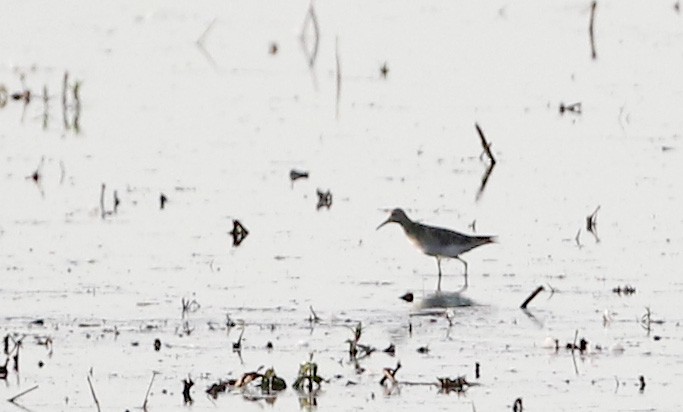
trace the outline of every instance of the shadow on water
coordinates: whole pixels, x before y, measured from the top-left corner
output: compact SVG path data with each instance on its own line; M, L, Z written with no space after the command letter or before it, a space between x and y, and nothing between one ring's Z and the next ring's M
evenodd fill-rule
M465 296L459 291L451 292L437 291L430 295L426 295L422 301L418 305L420 309L444 308L457 307L465 307L472 306L476 303L471 299Z

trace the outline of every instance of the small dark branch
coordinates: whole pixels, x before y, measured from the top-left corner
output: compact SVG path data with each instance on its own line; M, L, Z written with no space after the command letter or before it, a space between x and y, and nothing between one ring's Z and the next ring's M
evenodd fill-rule
M290 171L290 179L292 182L296 180L309 177L309 173L305 171L301 171L293 169L291 170Z
M582 112L582 105L581 101L576 103L571 104L567 105L564 105L564 103L560 103L559 110L560 114L564 114L566 112L571 112L577 114L581 114Z
M597 1L593 1L591 5L590 21L589 26L589 31L591 47L591 52L592 58L594 61L597 57L595 46L594 35L594 22L595 12L597 5Z
M512 410L514 412L523 412L522 398L520 397L521 398L517 398L514 402Z
M639 387L639 391L642 392L644 391L646 385L644 376L642 375L639 376L639 381L640 385Z
M322 320L321 319L316 313L311 305L310 307L309 305L309 309L311 313L309 317L309 323L318 323Z
M168 201L168 199L165 194L161 193L160 196L160 209L162 210L164 209L166 204Z
M540 292L544 290L544 286L538 286L527 298L522 304L520 307L522 309L526 309L528 305Z
M388 77L389 69L387 63L388 62L384 62L382 66L380 68L380 73L381 77L385 79Z
M479 379L480 377L480 364L481 363L477 362L475 364L475 379Z
M7 401L11 403L15 403L16 400L22 396L37 389L40 386L36 385L32 387L24 391L23 391L16 395L12 397L7 399Z
M339 50L339 41L338 36L335 40L335 49L336 71L336 118L339 119L339 107L341 95L341 68Z
M490 159L491 165L492 166L496 164L496 161L491 151L490 146L491 148L491 143L487 142L483 132L479 125L475 122L475 127L479 135L484 151L489 159Z
M233 238L233 246L235 247L239 246L249 233L249 231L237 220L233 220L233 228L230 233Z
M586 217L586 227L587 231L591 233L595 238L598 243L600 240L597 234L597 214L600 209L600 206L598 205L594 212L590 215Z
M182 392L184 400L184 404L189 405L193 404L193 400L190 393L190 390L194 384L194 383L189 375L187 380L183 380L183 390Z
M332 203L332 195L331 191L327 190L329 191L324 192L319 189L317 189L318 201L316 209L319 210L324 207L328 209L328 211L331 207Z
M144 401L142 407L143 411L146 411L147 407L148 397L152 387L153 382L155 377L159 372L153 371L153 373L147 390Z
M243 326L237 341L233 343L233 352L241 352L241 344L243 336L245 329L245 327Z
M87 377L87 381L94 401L98 412L100 412L100 405L93 386L89 374Z
M117 213L118 207L120 204L120 200L118 196L116 189L113 194L114 199L113 212L115 214Z

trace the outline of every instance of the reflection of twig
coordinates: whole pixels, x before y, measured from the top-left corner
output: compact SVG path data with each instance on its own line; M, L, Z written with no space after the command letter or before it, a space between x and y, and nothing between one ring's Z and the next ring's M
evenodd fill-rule
M314 8L313 2L311 2L304 21L300 38L306 54L307 55L309 67L313 68L315 64L317 57L319 47L320 33L319 26ZM310 51L304 46L307 46L306 35L306 29L307 31L309 20L313 28L314 42L312 48Z
M491 163L487 168L483 174L481 183L476 196L474 200L479 200L485 188L493 169L494 169L495 163Z
M341 72L339 52L339 40L337 36L335 43L335 47L336 69L336 118L339 119L339 106L341 94Z
M574 340L572 345L571 352L576 375L580 374L579 373L578 368L576 361L575 354L575 349L578 348L576 344L577 343L578 333L578 328L575 332Z
M64 129L67 130L69 129L69 124L67 115L68 109L67 93L68 87L68 72L65 72L63 78L62 101L63 117Z
M195 43L198 49L207 60L211 66L215 69L217 65L215 61L211 55L205 47L205 41L209 33L217 20L215 17L209 24L204 31L198 38Z
M600 205L598 205L594 212L590 215L586 217L586 227L587 231L591 233L595 238L596 242L600 243L600 240L597 233L597 214L600 209Z
M574 240L575 240L576 243L578 248L581 248L582 246L582 244L580 242L580 238L581 228L578 229L580 230L578 230Z
M591 10L589 27L589 31L591 47L591 51L592 59L595 60L597 56L595 47L594 36L594 22L595 12L597 4L597 1L593 1L591 5Z

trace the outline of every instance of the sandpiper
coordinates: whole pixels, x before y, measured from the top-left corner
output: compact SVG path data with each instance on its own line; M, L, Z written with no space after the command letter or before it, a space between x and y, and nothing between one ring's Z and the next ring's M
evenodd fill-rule
M492 243L496 240L494 236L471 236L448 229L430 226L412 221L401 208L397 208L391 211L390 217L376 228L378 229L388 223L394 222L399 223L410 240L425 254L436 258L438 269L438 281L437 290L441 291L441 268L440 264L442 258L454 258L462 262L465 267L465 282L463 290L467 288L468 284L467 279L467 262L458 256L481 245Z

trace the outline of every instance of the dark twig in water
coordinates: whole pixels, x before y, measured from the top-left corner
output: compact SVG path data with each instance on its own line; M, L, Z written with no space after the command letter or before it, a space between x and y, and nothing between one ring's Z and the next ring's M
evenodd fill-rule
M437 378L439 382L440 390L443 393L448 393L452 391L459 392L463 392L470 386L477 386L477 383L472 383L468 382L464 376L459 376L453 379L447 377Z
M241 352L241 348L242 348L241 344L243 336L245 331L245 327L243 325L239 336L237 341L233 343L233 352Z
M491 147L492 143L487 142L484 134L482 130L479 125L475 122L475 127L478 133L485 154L486 154L490 161L489 165L486 170L482 178L480 187L476 196L476 200L479 200L485 188L491 174L496 163L496 161L491 151Z
M291 169L293 170L290 170L290 179L292 182L296 180L309 177L309 173L305 171L300 171L295 169Z
M94 401L98 412L101 410L100 407L100 405L90 378L90 375L87 375L87 381Z
M595 13L597 5L597 1L593 1L591 5L590 21L589 26L589 31L591 47L591 52L592 58L594 61L597 57L595 46L594 35L594 21Z
M480 377L480 364L481 363L477 362L475 364L475 379L479 379Z
M644 376L642 375L639 376L639 381L640 385L639 387L639 391L642 392L644 391L646 385Z
M80 81L76 81L73 87L73 97L74 101L73 114L73 120L72 120L74 131L79 134L80 128L80 113L81 109L80 94L80 87L81 83Z
M382 66L380 68L380 74L382 78L387 79L389 71L389 69L387 63L388 62L384 62Z
M193 400L190 393L190 390L194 384L194 383L192 379L188 374L188 378L189 379L181 381L183 382L183 388L182 395L183 393L184 404L189 405L193 404Z
M312 306L312 305L309 306L310 314L308 321L309 319L309 323L319 323L321 320L321 318L317 315Z
M523 412L522 397L518 398L514 401L512 411L515 412Z
M160 196L160 209L162 210L164 209L166 204L168 201L168 199L165 194L161 193Z
M623 286L618 286L612 289L612 292L617 294L620 295L631 295L636 293L636 288L629 285L625 285Z
M492 153L490 148L492 144L487 142L484 134L482 130L479 125L475 122L475 127L479 135L484 151L489 159L491 164L491 165L495 165L496 161Z
M40 386L36 385L32 387L24 391L23 391L16 395L12 397L7 399L7 401L11 403L15 403L16 400L22 396L37 389Z
M566 112L571 112L577 114L581 114L582 112L582 105L581 101L576 103L565 105L564 103L560 103L559 110L560 114L564 114Z
M145 397L142 407L143 411L145 411L147 410L147 406L149 394L151 390L154 379L157 374L160 372L154 371L153 372Z
M316 209L318 210L324 207L325 207L330 210L332 203L332 195L331 191L322 192L320 189L317 189L318 201Z
M596 242L600 242L600 240L597 233L597 214L600 209L600 205L599 204L592 214L586 217L586 230L595 236Z
M541 285L536 288L527 298L521 305L520 308L522 309L526 309L528 305L540 292L544 290L544 286Z
M230 233L233 238L233 246L235 247L239 246L249 233L249 232L238 220L234 219L233 222L233 228Z

